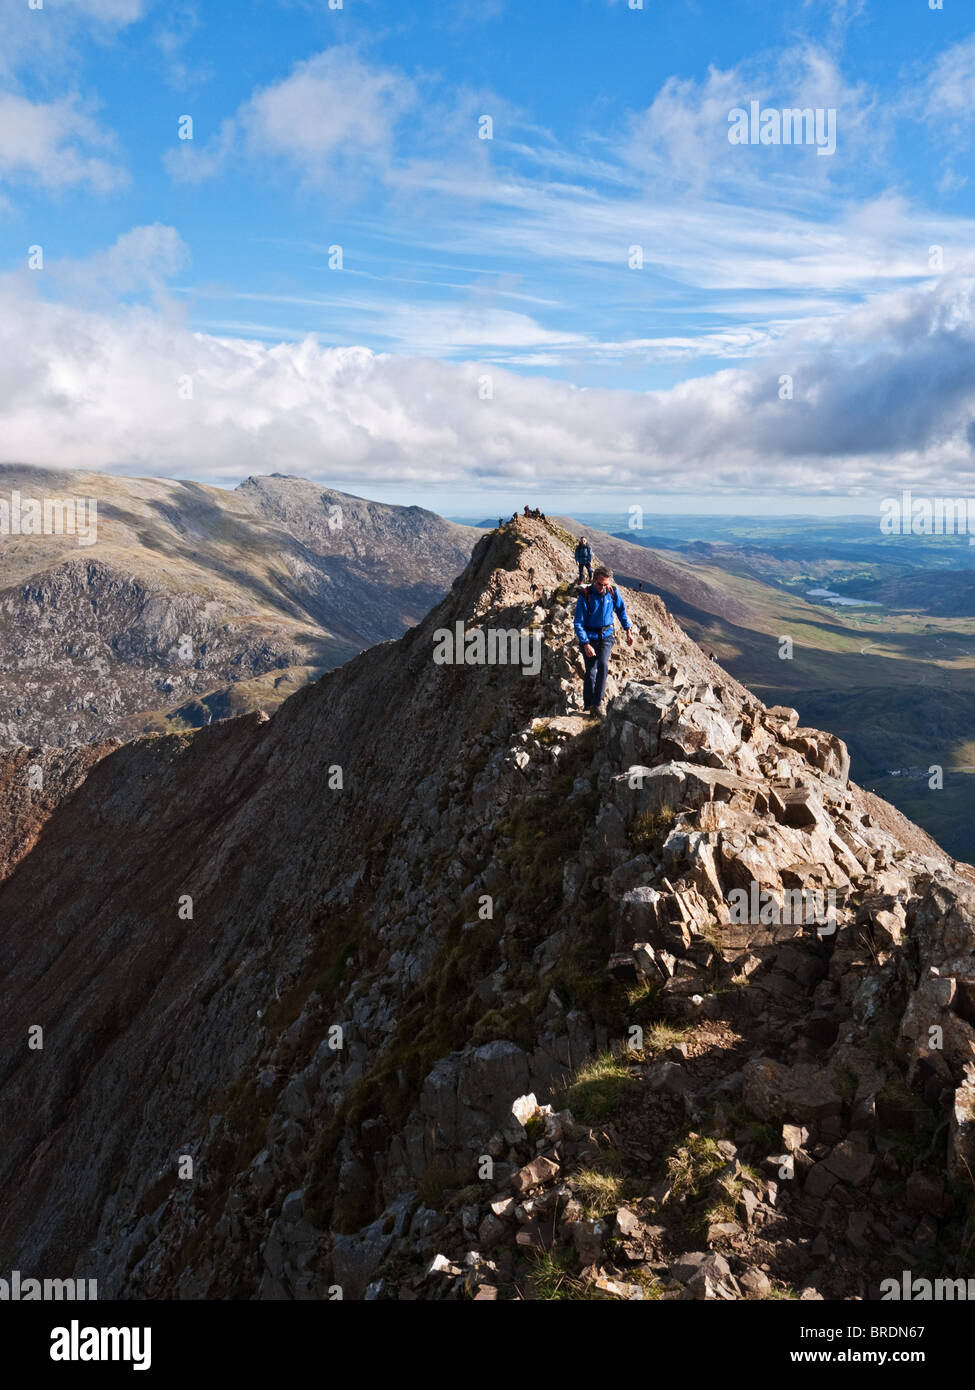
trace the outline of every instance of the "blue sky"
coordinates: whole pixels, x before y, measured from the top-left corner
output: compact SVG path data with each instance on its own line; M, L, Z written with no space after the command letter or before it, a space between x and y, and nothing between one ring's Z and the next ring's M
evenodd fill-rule
M975 40L963 0L793 0L645 0L641 10L624 0L463 0L450 6L366 0L122 0L0 0L0 422L4 458L231 483L252 472L293 472L368 495L474 513L524 496L553 510L648 500L675 508L866 511L878 495L969 488L975 437L975 185L968 179L975 139ZM761 109L835 112L836 153L790 144L731 145L728 112L757 100ZM42 247L43 269L27 268L30 247ZM177 138L189 115L193 139Z

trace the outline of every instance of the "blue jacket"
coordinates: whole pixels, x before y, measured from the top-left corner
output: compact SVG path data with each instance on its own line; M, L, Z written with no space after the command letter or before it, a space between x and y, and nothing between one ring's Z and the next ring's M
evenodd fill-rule
M576 562L580 564L591 566L592 560L592 551L589 545L584 545L580 542L575 549L574 556Z
M577 598L574 620L575 633L581 647L603 635L603 629L609 629L604 635L611 636L614 622L614 613L618 616L625 631L630 631L630 623L622 597L614 586L609 586L601 596L594 586L586 586L580 592Z

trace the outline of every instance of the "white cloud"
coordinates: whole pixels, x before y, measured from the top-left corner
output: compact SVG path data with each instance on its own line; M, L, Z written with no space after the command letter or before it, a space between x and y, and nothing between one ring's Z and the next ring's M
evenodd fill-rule
M50 190L85 185L99 191L107 191L125 180L120 167L96 152L114 148L114 137L82 103L77 96L69 96L50 102L36 102L8 92L0 94L0 181L10 183L24 179Z
M831 53L810 43L751 60L729 71L710 66L705 80L668 78L649 107L632 118L623 154L631 165L648 175L699 188L709 184L742 187L778 183L823 183L838 171L862 173L862 160L876 158L889 136L866 85L848 83ZM814 150L767 146L732 146L728 138L730 110L747 107L751 99L775 108L836 110L837 153L829 158L819 158Z
M168 280L188 265L190 258L189 249L174 228L158 223L134 228L120 236L112 246L81 260L66 259L52 262L47 271L59 284L63 292L76 298L90 299L97 295L120 296L148 291L162 297Z
M975 36L946 49L936 61L928 79L926 95L926 115L935 122L947 120L954 126L971 124L975 119Z
M107 39L141 19L149 12L154 0L49 0L43 9L30 9L26 0L3 0L0 4L0 74L9 76L24 68L34 82L47 79L53 84L59 82L63 66L72 59L78 39L93 33L100 39Z
M690 478L713 490L771 487L779 492L875 489L903 485L961 489L975 479L975 457L966 437L975 416L975 278L954 274L925 289L881 295L855 311L782 339L768 358L655 392L581 388L537 376L528 379L492 366L493 398L480 398L484 363L449 363L419 356L379 355L360 347L326 348L314 339L271 345L189 331L173 314L133 306L102 312L38 298L36 278L25 276L0 283L0 400L6 458L33 463L232 479L257 471L360 480L362 490L386 480L499 483L514 477L588 486L686 490ZM185 251L170 228L137 229L104 256L103 273L130 284L178 265ZM795 400L779 400L779 378L793 375ZM180 381L192 379L193 399L180 398Z
M284 82L264 88L252 97L242 118L253 148L289 157L308 172L317 173L338 154L348 158L362 153L381 158L388 158L395 120L412 99L412 85L400 75L390 70L367 67L349 48L333 48L297 66Z
M0 94L0 181L11 183L21 179L51 191L80 185L103 193L126 181L124 172L113 160L117 138L96 116L96 105L73 93L64 94L66 72L76 67L78 41L91 36L105 42L146 15L155 0L58 0L40 9L30 9L25 0L0 0L0 77L9 88ZM24 96L20 87L29 80L33 96ZM0 205L9 206L9 199L0 194Z
M193 181L208 177L235 154L251 161L282 161L296 168L305 179L320 180L337 165L347 176L365 170L383 170L391 161L396 123L416 99L413 84L397 70L366 65L352 48L338 45L296 65L286 79L257 90L199 151L189 140L166 156L167 167L174 176Z

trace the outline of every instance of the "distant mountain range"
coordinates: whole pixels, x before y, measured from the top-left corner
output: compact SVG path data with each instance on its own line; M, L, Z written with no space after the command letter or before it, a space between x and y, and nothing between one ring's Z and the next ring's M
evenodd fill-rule
M283 475L250 478L232 490L173 480L132 478L85 472L63 472L7 465L0 468L0 500L92 498L97 506L96 543L81 545L75 535L8 534L0 537L0 745L37 744L63 745L163 728L198 725L261 706L272 708L310 678L343 663L371 644L400 636L440 599L467 560L478 533L417 507L397 507L371 502Z

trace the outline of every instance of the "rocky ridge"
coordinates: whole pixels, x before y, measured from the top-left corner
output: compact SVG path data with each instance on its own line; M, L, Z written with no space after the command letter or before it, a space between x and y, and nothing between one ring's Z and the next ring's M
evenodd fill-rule
M896 1269L966 1275L975 1148L975 877L894 810L853 785L843 743L761 703L703 655L652 596L626 593L638 645L615 650L608 716L598 725L578 715L580 663L572 634L571 538L558 526L523 519L483 539L446 600L400 642L375 649L288 700L268 722L240 718L190 736L147 739L105 754L42 819L0 894L0 917L36 928L0 936L6 983L0 1020L0 1192L0 1259L13 1267L68 1265L99 1282L105 1296L400 1299L877 1297L878 1280ZM510 666L434 666L433 634L456 623L536 633L543 645L537 677ZM831 920L741 920L740 895L768 904L802 893L832 895ZM23 1033L44 1014L52 1020L43 1058L24 1053Z

